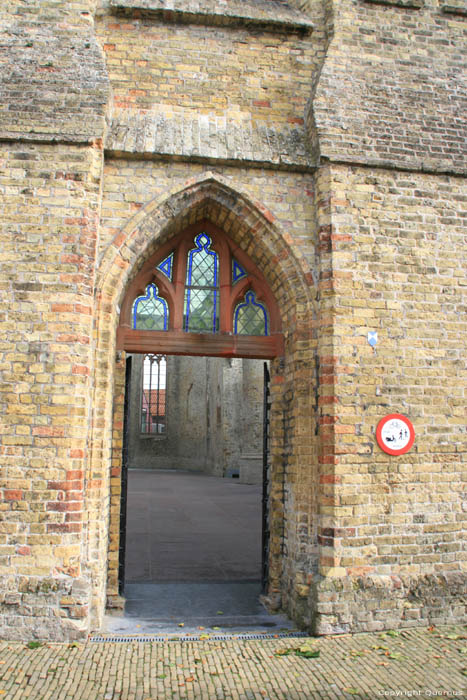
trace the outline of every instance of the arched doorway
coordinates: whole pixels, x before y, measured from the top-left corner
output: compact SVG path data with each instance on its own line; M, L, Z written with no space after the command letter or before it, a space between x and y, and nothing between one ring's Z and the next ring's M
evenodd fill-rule
M264 448L261 468L262 499L258 501L258 511L262 510L262 532L256 532L256 521L246 503L250 494L244 482L242 500L232 501L224 487L210 479L200 483L202 466L210 456L214 473L226 473L222 451L204 456L196 446L204 444L222 443L226 433L242 433L230 414L223 410L223 401L217 397L218 419L193 432L187 424L196 421L213 400L211 375L217 376L217 393L221 393L229 374L218 364L234 358L246 361L270 360L283 355L284 346L279 309L262 273L249 258L220 228L205 220L190 226L147 260L129 287L122 304L117 339L118 349L127 353L125 396L125 406L120 511L119 562L119 592L127 597L127 592L140 600L140 609L147 609L149 580L153 599L160 598L161 588L154 583L169 580L177 586L190 570L190 583L216 580L219 572L231 580L238 577L238 569L252 576L255 569L243 554L249 536L257 537L257 550L262 541L262 560L256 575L263 574L263 592L267 585L269 557L269 471L268 450ZM164 470L175 454L178 462L184 442L198 475L182 498L188 478L174 480L174 471L180 474L180 466L172 467L172 475L148 474L147 467ZM191 393L196 392L204 368L207 372L209 391L198 395L195 413L182 412L183 391L176 396L172 390L168 403L167 378L178 385L188 379ZM209 529L193 537L204 510L192 509L204 490L212 489L211 501L206 498L206 512L213 512L216 498L225 500L224 512L211 519ZM229 511L238 511L246 520L240 548L228 531L235 521ZM135 468L138 454L130 445L142 445L134 436L134 427L145 434L142 444L146 447L142 473ZM251 390L239 392L237 372L230 381L235 401L246 411L246 401ZM219 546L236 553L236 565L221 565L214 552ZM154 509L161 486L174 497L172 508L162 500ZM147 452L147 437L155 436L149 451L159 450L162 460ZM167 403L177 416L167 430ZM131 561L131 578L125 588L126 560ZM265 401L261 424L268 425L268 401ZM150 517L135 519L135 511L150 511ZM190 536L179 523L184 518L190 525ZM132 508L127 509L129 468L131 473L129 496ZM258 449L268 444L266 435L260 437ZM160 546L161 533L164 544L175 541L178 547ZM175 368L174 360L181 355L185 360ZM193 367L201 356L207 363ZM198 557L206 561L200 571ZM268 380L261 392L269 392ZM270 375L266 366L261 377ZM135 411L141 412L135 422ZM250 365L249 376L255 372ZM139 530L135 537L132 528Z
M171 332L130 329L131 305L129 290L133 289L133 298L148 296L149 260L163 262L182 238L195 233L191 228L203 222L226 235L242 268L244 253L259 273L252 288L256 302L268 301L256 281L263 278L278 310L276 333L258 338L252 351L250 336L234 333L225 326L225 334L200 334L201 355L228 355L271 357L271 517L268 592L293 615L294 587L306 577L308 550L317 549L313 543L316 524L311 515L316 497L315 482L314 400L315 368L313 353L313 281L311 273L305 273L303 260L299 263L287 243L287 236L261 206L231 188L220 176L206 175L148 205L115 238L103 257L97 288L98 322L96 328L96 369L93 432L90 474L100 488L87 496L96 503L89 524L89 560L94 582L94 624L99 627L105 599L108 605L119 605L118 577L121 464L125 371L125 342L139 342L139 352L152 349L154 344L144 345L147 332L166 343L184 341L190 334L174 326ZM170 318L171 295L167 293L168 283L155 273L157 296L165 299ZM249 299L244 298L250 289L242 288L243 296L230 297L232 313ZM302 490L302 474L306 474L306 487ZM102 567L107 554L107 571ZM228 323L221 315L218 323Z

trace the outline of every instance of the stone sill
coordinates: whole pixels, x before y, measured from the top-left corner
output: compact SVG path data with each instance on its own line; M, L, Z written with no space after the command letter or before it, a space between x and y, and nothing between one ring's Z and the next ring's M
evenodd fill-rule
M110 0L110 7L116 13L123 13L130 16L153 17L169 22L173 22L217 26L242 26L267 31L289 33L310 33L313 29L313 23L304 15L300 12L279 2L269 0L121 0Z
M159 158L231 165L248 165L253 167L304 172L312 170L317 164L307 145L307 136L304 125L294 124L282 124L254 121L249 114L238 118L231 116L200 115L194 110L165 111L156 109L144 111L128 109L115 109L105 143L105 152L108 157Z
M137 436L138 439L145 440L166 441L167 439L167 434L163 434L143 433L139 433Z
M364 0L364 2L389 6L393 6L405 8L410 9L421 9L424 5L424 0Z
M448 14L454 14L458 15L467 16L467 6L464 0L451 0L447 3L441 3L441 12Z

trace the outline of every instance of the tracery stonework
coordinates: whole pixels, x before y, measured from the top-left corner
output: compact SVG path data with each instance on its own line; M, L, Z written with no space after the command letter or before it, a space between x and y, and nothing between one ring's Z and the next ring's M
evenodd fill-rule
M465 517L465 234L462 205L465 199L464 11L436 3L348 0L214 3L210 0L164 5L157 0L11 0L0 8L2 35L0 131L0 269L2 296L0 315L0 636L11 639L79 639L100 628L106 604L118 606L119 529L126 357L132 353L267 359L271 374L268 600L303 627L321 634L465 621L466 566L463 525ZM416 436L408 453L393 456L377 447L376 427L390 413L408 416ZM218 255L219 277L186 286L186 266L176 263L180 249ZM377 345L368 344L368 333L377 333Z
M208 221L202 221L187 229L145 262L141 270L133 280L125 296L121 311L117 347L135 352L142 351L153 343L155 338L163 352L178 354L237 356L271 358L283 355L284 347L279 308L263 274L239 247Z

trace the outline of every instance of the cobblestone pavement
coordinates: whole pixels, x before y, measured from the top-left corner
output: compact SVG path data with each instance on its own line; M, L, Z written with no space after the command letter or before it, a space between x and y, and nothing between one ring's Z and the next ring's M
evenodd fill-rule
M0 642L0 698L64 700L68 698L83 700L158 700L166 698L216 700L226 698L249 699L370 698L401 697L467 697L467 629L458 626L321 638L269 638L254 640L202 638L198 641L95 642L64 644L49 644Z

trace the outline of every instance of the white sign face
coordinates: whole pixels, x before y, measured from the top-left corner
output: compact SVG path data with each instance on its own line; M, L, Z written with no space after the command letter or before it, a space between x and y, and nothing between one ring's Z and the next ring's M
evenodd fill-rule
M385 423L382 428L381 433L382 440L385 445L393 450L403 450L409 443L411 436L407 424L399 418L393 418Z

